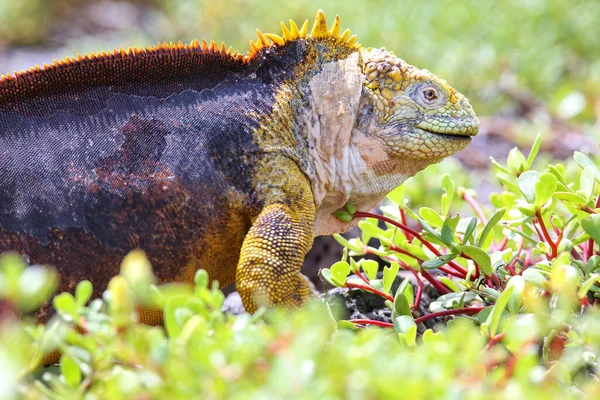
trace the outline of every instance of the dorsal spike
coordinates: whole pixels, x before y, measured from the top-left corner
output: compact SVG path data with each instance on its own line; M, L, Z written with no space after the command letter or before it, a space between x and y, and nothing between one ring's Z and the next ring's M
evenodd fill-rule
M279 36L275 34L273 34L267 33L263 35L274 43L279 46L281 46L285 45L285 43L284 39Z
M341 35L339 39L340 41L340 42L344 43L347 42L351 35L351 31L348 29L346 29Z
M357 43L357 37L356 35L352 35L348 41L347 43L349 47L352 47L356 45Z
M281 27L282 29L283 39L286 41L292 41L293 39L291 32L288 29L286 25L282 22L280 22Z
M258 37L258 43L259 43L261 47L266 47L270 46L269 42L268 41L265 37L260 31L259 29L256 29L256 33Z
M339 38L340 34L340 20L339 15L336 15L335 20L329 32L329 36L330 36L336 39Z
M319 10L316 15L314 24L312 28L311 35L314 39L322 39L328 37L328 30L326 21L325 16L322 10Z
M250 41L250 50L251 54L258 52L259 48L251 39Z
M292 40L297 39L300 35L299 29L294 21L290 19L289 21L290 23L290 33L291 31Z
M308 30L308 20L309 19L305 20L301 28L299 34L301 39L302 38L306 38Z

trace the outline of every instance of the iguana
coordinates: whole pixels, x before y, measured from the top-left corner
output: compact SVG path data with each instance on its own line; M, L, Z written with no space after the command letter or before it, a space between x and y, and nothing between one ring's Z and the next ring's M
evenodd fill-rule
M315 237L349 230L356 222L341 222L331 214L349 202L361 209L371 209L391 190L422 169L464 148L478 131L479 121L466 98L429 71L412 66L385 49L362 48L348 30L341 32L339 16L329 29L323 11L318 12L310 34L307 21L299 28L291 19L288 27L282 23L282 36L257 32L258 42L250 41L250 53L243 55L214 42L165 43L145 49L123 49L66 59L0 78L0 251L15 250L27 256L31 263L55 265L61 278L60 289L72 291L79 280L90 279L99 296L129 250L144 249L160 282L191 281L196 270L203 267L212 279L224 284L235 281L246 309L252 313L259 305L297 306L310 296L309 286L300 273L300 266ZM142 315L143 320L152 321L153 315Z

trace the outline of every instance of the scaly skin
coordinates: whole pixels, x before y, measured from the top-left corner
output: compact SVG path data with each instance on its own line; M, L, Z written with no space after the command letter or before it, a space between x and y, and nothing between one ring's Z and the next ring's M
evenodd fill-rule
M283 36L261 33L246 57L214 44L162 45L144 50L132 49L71 59L0 79L0 251L15 250L27 255L32 263L55 264L61 277L61 290L73 290L78 280L91 279L98 297L118 270L121 258L135 247L146 251L160 282L190 281L199 267L223 285L236 281L245 307L250 313L260 306L298 306L311 294L299 270L315 236L348 230L354 225L333 219L331 213L349 202L364 210L372 207L407 177L465 147L480 125L468 101L439 77L408 64L383 49L363 49L348 30L341 34L338 17L329 30L321 11L309 35L307 22L300 28L290 20L290 28L282 24ZM159 314L145 309L140 317L147 322L158 322ZM48 316L46 308L37 315L43 319Z

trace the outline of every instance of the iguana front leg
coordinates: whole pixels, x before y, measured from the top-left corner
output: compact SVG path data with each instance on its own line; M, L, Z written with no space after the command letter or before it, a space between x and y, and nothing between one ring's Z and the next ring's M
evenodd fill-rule
M314 200L308 179L294 166L294 170L286 172L282 187L269 196L270 201L259 214L245 238L242 248L236 274L236 285L246 311L253 313L259 306L278 306L293 307L301 305L310 295L311 291L307 282L300 273L304 258L313 243L313 225L315 214Z

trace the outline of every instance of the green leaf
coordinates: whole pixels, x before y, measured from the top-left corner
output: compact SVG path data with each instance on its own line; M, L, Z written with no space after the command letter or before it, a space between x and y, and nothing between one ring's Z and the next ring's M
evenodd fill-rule
M496 175L497 178L504 187L511 192L515 193L519 193L520 191L518 186L515 182L515 177L510 175L499 172Z
M525 169L530 169L539 151L541 145L542 139L542 137L540 133L538 133L532 145L532 147L525 164Z
M590 236L597 244L600 244L600 214L593 214L586 218L580 221L582 227Z
M404 293L398 291L395 296L394 301L394 310L397 316L398 315L411 315L411 312L409 303L407 298Z
M442 175L442 187L444 191L441 197L441 211L442 215L447 215L454 196L455 190L455 184L451 177L447 174Z
M595 283L600 282L600 274L591 274L588 279L587 279L582 283L580 288L578 292L578 297L581 299L585 297L586 297L588 292Z
M400 185L389 193L388 192L387 198L400 207L404 207L404 185Z
M595 184L594 178L595 174L594 167L592 166L587 166L582 170L580 177L580 190L584 195L586 201L589 201L592 195Z
M383 274L383 284L385 293L389 293L392 286L396 278L399 271L399 265L397 262L393 262L388 266L384 267Z
M453 217L449 216L444 220L441 230L441 236L444 242L450 243L454 243L454 231L456 228L461 217L457 215Z
M441 227L443 224L443 220L439 214L435 211L432 209L428 207L421 207L419 210L419 215L429 224L436 227Z
M349 214L354 215L356 213L357 209L353 204L347 203L344 207Z
M515 275L510 278L507 283L507 287L514 287L513 293L510 297L508 304L508 309L511 314L517 314L521 305L524 287L525 287L525 282L524 278L520 275Z
M333 286L342 287L344 286L344 283L341 283L336 280L334 280L333 275L330 269L321 269L320 272L321 276L330 284Z
M416 325L412 316L408 315L400 315L395 318L394 319L393 323L394 327L394 330L399 333L407 333L412 327L416 326Z
M353 217L354 216L349 213L345 209L341 209L332 213L333 216L343 222L348 222L352 221Z
M527 162L525 158L519 149L516 147L509 152L507 159L507 166L510 172L515 175L519 174L525 170L525 166Z
M491 260L488 254L484 251L478 247L469 245L462 245L458 247L465 255L469 257L478 265L481 270L486 276L490 276L492 273L491 264Z
M595 178L598 183L600 183L600 171L596 165L585 155L583 153L575 151L573 156L575 160L580 167L584 169L588 167L592 167L594 171Z
M349 241L339 234L334 234L333 236L336 241L341 245L348 248L350 250L359 253L363 251L362 246L359 246L354 243Z
M450 309L463 306L465 304L467 304L476 298L477 294L473 292L453 292L441 296L435 301L442 304L445 309Z
M374 224L367 220L362 220L358 223L358 227L360 228L363 235L361 239L364 243L368 243L371 237L377 238L381 235L383 235L385 231L377 226L377 224Z
M517 181L518 186L520 191L526 199L528 203L533 204L535 201L536 189L536 185L538 181L539 177L539 173L536 171L526 171L520 175Z
M372 280L377 279L377 274L379 266L378 262L374 260L365 259L361 259L358 263L359 265L366 274L369 279Z
M413 288L413 287L410 283L410 279L411 278L407 277L401 283L398 288L396 293L400 292L404 294L405 295L407 299L409 304L412 305L414 301Z
M501 172L506 174L510 174L510 171L502 165L496 160L492 157L490 155L489 159L490 163L495 167Z
M492 311L488 317L486 324L488 325L489 333L489 337L495 337L497 332L502 315L514 290L514 286L508 286L502 293L497 300Z
M422 227L431 237L439 242L439 244L445 244L451 247L452 243L452 242L449 243L444 241L444 240L438 232L429 225L426 221L421 218L419 218L416 220L420 223ZM443 221L440 221L440 227L443 223Z
M543 289L547 289L548 285L548 280L540 271L535 268L529 268L522 272L522 275L525 281L535 286Z
M453 254L447 254L441 256L437 258L428 260L422 263L421 267L428 270L435 269L436 269L446 264L450 261L451 261L457 257L457 255Z
M350 265L345 261L338 261L331 266L329 270L331 271L333 281L337 283L337 286L342 286L345 284L346 278L349 274L351 270Z
M578 194L570 192L554 192L553 197L560 200L565 201L571 202L577 205L584 205L588 202L587 201L584 197Z
M479 237L477 244L478 247L482 247L486 240L488 235L492 232L493 229L501 220L504 217L506 210L505 208L501 208L492 216L482 231Z
M403 326L403 323L399 323L399 329L405 329L406 332L398 332L399 340L400 343L405 343L409 347L413 348L416 346L417 328L416 324L407 327L406 330Z
M454 292L460 292L461 290L454 280L451 279L445 276L438 276L437 279L443 283L445 285L451 290Z
M472 217L470 220L466 230L464 234L462 244L467 244L470 240L475 230L478 223L478 221L476 217Z
M194 278L194 282L197 288L208 288L209 282L209 277L207 271L203 269L198 269L195 274Z
M535 206L539 208L547 202L552 196L556 189L557 185L557 181L556 177L552 174L548 173L542 173L539 177L539 179L535 185Z
M82 376L81 371L77 363L70 357L66 355L63 355L60 360L60 370L67 384L72 387L77 387L81 381Z
M76 288L75 295L75 300L78 307L81 307L85 305L91 297L93 291L93 287L91 282L87 280L82 280L84 281L79 282Z
M55 309L69 315L73 316L77 314L77 306L74 297L70 293L64 292L53 298L53 305Z

